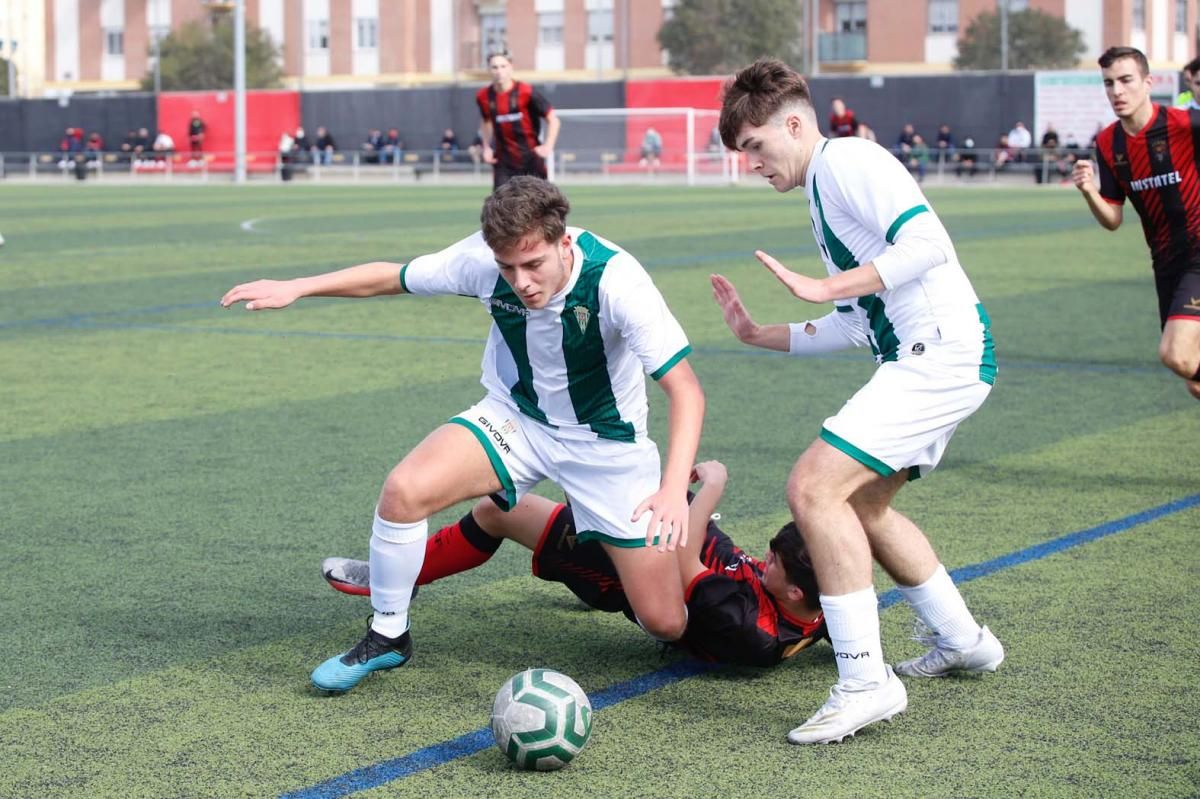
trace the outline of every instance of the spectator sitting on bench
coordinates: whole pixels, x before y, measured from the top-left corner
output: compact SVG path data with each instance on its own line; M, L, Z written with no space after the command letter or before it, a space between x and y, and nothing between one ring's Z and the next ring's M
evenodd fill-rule
M164 130L160 130L155 139L152 147L156 161L160 167L165 165L165 161L173 156L175 149L175 143L172 137Z
M386 136L382 141L380 163L399 163L403 156L404 147L404 143L399 134L398 129L394 128L390 128Z
M443 162L451 162L457 160L459 148L456 135L452 128L446 128L443 133L439 145L441 156Z
M380 158L384 143L383 135L379 129L371 129L361 147L362 156L365 163L372 164L380 163Z
M970 177L974 177L977 172L977 155L973 138L968 137L963 140L963 146L957 153L955 172L956 176L961 178L964 172Z
M323 165L328 165L332 163L332 158L336 149L336 145L333 137L324 126L317 127L317 134L313 149L314 161L318 162Z

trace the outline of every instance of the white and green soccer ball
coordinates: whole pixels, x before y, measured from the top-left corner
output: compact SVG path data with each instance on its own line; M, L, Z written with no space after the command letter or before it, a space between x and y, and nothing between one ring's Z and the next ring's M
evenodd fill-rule
M491 724L497 746L520 769L546 771L562 768L579 754L589 739L591 729L592 707L586 694L571 677L550 669L534 668L520 672L508 680L497 693L492 711Z

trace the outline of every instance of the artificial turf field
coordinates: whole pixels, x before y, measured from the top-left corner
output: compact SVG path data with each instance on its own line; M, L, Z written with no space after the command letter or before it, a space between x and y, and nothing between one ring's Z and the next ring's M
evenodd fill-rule
M278 314L219 309L217 299L238 281L313 273L368 260L403 260L467 236L477 221L483 189L278 186L134 187L73 186L2 187L0 195L0 546L0 797L254 797L265 796L458 797L1163 797L1200 795L1200 406L1156 360L1157 322L1148 254L1131 209L1119 233L1101 231L1074 190L942 189L929 192L992 319L1000 374L989 402L959 430L939 470L902 491L897 504L929 533L948 568L959 569L966 601L1006 644L1009 658L995 676L908 682L909 712L837 746L794 748L783 737L822 703L836 671L824 644L773 670L702 669L657 647L624 618L586 611L562 588L529 577L527 552L509 543L485 567L424 588L414 606L415 659L403 669L370 678L345 697L319 696L309 688L308 671L361 636L370 606L326 588L317 571L324 555L365 556L371 510L386 471L428 431L479 398L478 363L489 319L468 299L309 300ZM792 321L825 312L801 307L750 255L761 247L798 270L822 275L801 193L781 198L761 188L570 187L574 222L619 242L641 258L689 334L709 406L700 457L722 459L731 471L721 526L755 555L787 515L782 488L793 460L873 367L865 352L804 361L749 350L731 338L710 295L709 273L729 276L759 321ZM514 672L535 664L569 673L599 702L589 747L568 769L550 775L515 772L483 734L495 690ZM919 653L903 603L882 611L884 650L893 662ZM652 435L666 442L663 395L650 387ZM462 506L434 517L433 528L459 517Z

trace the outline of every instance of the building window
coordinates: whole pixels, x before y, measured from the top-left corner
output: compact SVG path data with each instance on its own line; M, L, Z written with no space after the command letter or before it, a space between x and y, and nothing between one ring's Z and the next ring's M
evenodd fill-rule
M329 50L329 19L310 19L308 22L308 50Z
M1174 29L1176 33L1187 34L1187 20L1188 0L1176 0L1175 5L1175 22Z
M929 33L955 33L958 29L958 0L930 0L929 7Z
M563 13L539 13L538 18L538 46L559 46L563 44Z
M836 4L836 31L840 33L865 32L866 28L866 0L845 0Z
M613 13L612 8L588 11L588 40L590 44L609 44L613 43L614 33Z
M481 34L481 66L486 67L489 54L506 51L507 29L506 13L502 10L493 12L481 12L480 16Z
M1028 0L1008 0L1008 9L1009 13L1019 13L1028 10L1029 6Z
M355 19L356 43L356 49L363 50L376 50L378 47L378 20L373 17L364 17Z
M115 28L104 29L105 51L106 55L113 56L122 56L124 53L124 40L123 29Z
M1135 31L1145 31L1145 4L1144 0L1133 0L1132 7L1132 29Z
M165 39L171 32L170 26L164 25L153 25L149 27L149 34L151 42L158 43Z

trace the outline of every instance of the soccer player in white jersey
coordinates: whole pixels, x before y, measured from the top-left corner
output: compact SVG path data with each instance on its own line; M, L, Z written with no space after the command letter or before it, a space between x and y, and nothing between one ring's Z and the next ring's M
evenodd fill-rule
M726 147L746 153L749 166L781 193L803 186L808 196L812 227L829 275L821 280L794 273L761 250L755 255L799 300L835 304L832 313L797 324L759 325L752 319L728 279L713 275L714 293L730 329L745 343L800 356L869 345L879 366L872 379L824 423L819 436L796 462L788 482L788 502L811 554L840 677L823 707L787 737L794 744L838 741L875 721L886 720L908 708L906 690L896 675L939 677L955 671L994 671L1003 659L1003 648L986 627L979 627L922 531L889 505L903 484L935 468L955 428L985 401L996 372L988 319L958 261L946 231L906 168L879 145L860 138L826 139L821 135L806 82L794 70L777 60L762 59L726 83L719 129ZM876 594L872 582L872 556L889 573L930 632L928 653L892 668L883 659Z
M404 265L376 261L317 276L285 281L262 280L234 287L221 299L224 307L243 301L249 311L283 307L306 296L366 297L389 294L476 296L493 319L482 362L484 399L426 436L387 476L376 508L369 550L371 596L374 614L366 635L355 647L320 664L311 675L314 686L327 691L348 691L370 673L403 665L412 656L408 606L424 558L429 516L460 501L489 495L505 511L542 479L554 479L571 499L580 540L600 540L615 566L635 614L646 632L665 640L679 640L688 620L674 550L686 542L688 514L687 490L702 424L705 397L686 358L691 346L646 271L631 254L588 231L565 226L570 204L555 186L539 178L522 175L496 190L483 204L481 231L439 252L416 258ZM669 448L661 474L658 448L647 436L645 375L652 377L668 396Z

